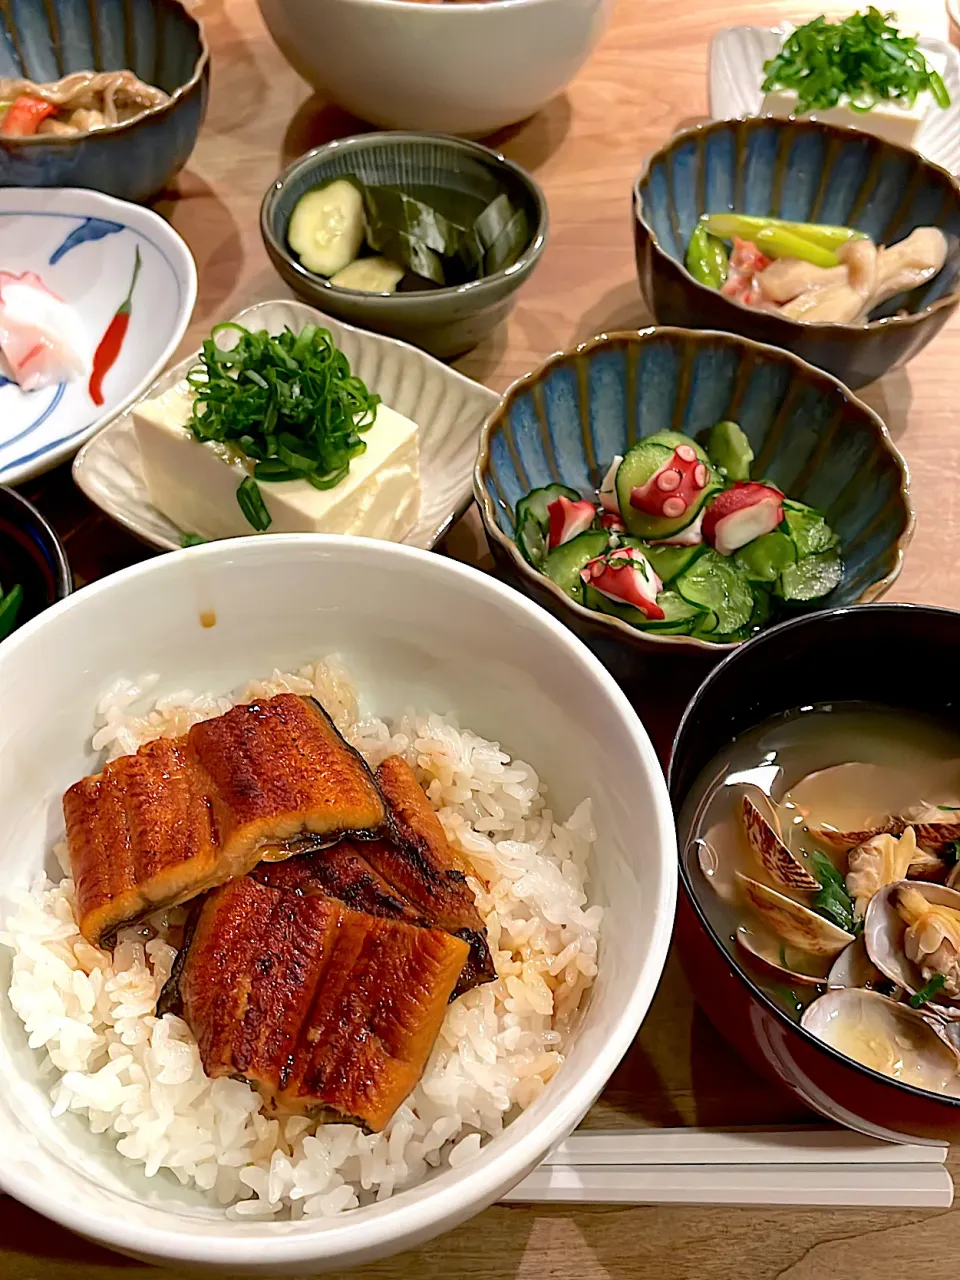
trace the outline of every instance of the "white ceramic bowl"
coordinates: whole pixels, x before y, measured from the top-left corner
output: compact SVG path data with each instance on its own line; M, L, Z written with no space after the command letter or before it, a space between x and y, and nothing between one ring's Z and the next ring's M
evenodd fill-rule
M32 272L75 309L96 350L130 289L137 249L141 258L141 269L132 295L130 321L118 357L103 381L103 405L94 403L87 381L82 379L26 394L0 375L0 483L17 483L59 464L142 393L168 361L182 339L196 302L197 276L194 260L184 241L161 217L149 210L94 191L76 189L0 188L0 269L15 273Z
M597 43L612 10L614 0L490 0L471 3L429 3L418 0L259 0L261 12L276 43L298 73L332 101L361 119L389 128L430 131L479 137L530 116L570 83Z
M361 539L278 535L217 543L159 557L90 586L27 624L0 647L0 884L4 892L27 883L44 864L44 848L61 827L60 793L95 763L89 744L92 705L99 691L120 674L162 673L162 687L229 690L250 677L336 651L345 656L372 710L390 717L410 704L454 710L463 722L533 764L549 785L563 816L590 795L599 836L591 892L606 908L597 980L564 1064L539 1099L468 1163L383 1202L322 1223L231 1221L161 1175L148 1182L73 1116L54 1120L25 1035L5 996L0 999L0 1186L40 1212L84 1235L146 1260L215 1266L231 1273L307 1273L344 1268L415 1246L477 1213L522 1179L581 1119L629 1046L646 1013L665 962L676 898L676 850L673 818L659 764L640 721L605 669L570 632L525 598L475 570L418 550ZM0 989L6 990L10 961L2 960ZM214 611L216 626L201 626L203 612Z

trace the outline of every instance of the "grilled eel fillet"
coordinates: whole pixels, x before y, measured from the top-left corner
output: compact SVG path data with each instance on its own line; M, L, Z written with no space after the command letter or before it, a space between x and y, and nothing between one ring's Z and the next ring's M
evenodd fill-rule
M264 857L283 858L299 851L298 839L310 832L312 845L334 842L345 833L372 836L383 827L387 816L383 799L363 759L342 738L320 704L288 693L234 708L222 716L196 724L181 738L156 740L108 764L100 774L80 780L63 795L63 806L81 933L93 945L103 945L119 928L161 907L174 906L248 871Z
M322 891L355 910L444 930L467 941L472 950L454 991L455 996L496 977L483 923L470 888L436 814L415 775L401 756L385 759L375 777L391 809L390 837L355 845L347 838L331 849L308 853L283 864L261 863L251 874L261 883L307 893Z
M462 975L458 993L497 977L487 942L485 927L466 879L467 865L460 862L446 837L439 819L411 768L401 756L390 756L376 770L376 780L390 810L391 838L371 841L363 846L363 855L376 872L435 926L443 928L470 943L471 955Z
M355 912L319 892L309 896L259 883L249 877L229 882L209 895L200 910L180 980L184 1017L198 1042L203 1068L209 1077L239 1077L253 1084L273 1110L281 1114L308 1114L360 1124L373 1133L382 1129L421 1077L469 949L467 943L443 931Z

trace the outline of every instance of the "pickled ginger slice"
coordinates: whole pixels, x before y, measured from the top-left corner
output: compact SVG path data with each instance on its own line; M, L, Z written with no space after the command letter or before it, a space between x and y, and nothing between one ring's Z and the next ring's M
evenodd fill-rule
M57 295L47 288L36 273L26 272L19 275L0 270L0 351L13 379L25 393L90 375L92 347L74 310Z

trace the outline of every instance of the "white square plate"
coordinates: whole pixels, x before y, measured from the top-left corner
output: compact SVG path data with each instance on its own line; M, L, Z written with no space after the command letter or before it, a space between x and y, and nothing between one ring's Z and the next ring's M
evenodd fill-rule
M233 318L244 327L278 333L286 326L299 333L310 322L326 327L349 360L353 372L392 409L416 422L420 429L421 512L418 524L404 542L429 551L468 506L472 498L472 474L481 424L500 400L496 393L470 380L422 351L387 337L363 331L327 317L302 302L282 300L259 303ZM72 468L75 481L90 500L144 541L165 551L181 547L182 532L151 505L145 488L131 410L126 411L90 441L79 453ZM154 397L175 386L197 362L198 351L158 378L142 398Z
M763 63L777 55L785 34L782 30L747 26L723 28L713 37L710 47L708 93L712 119L728 119L759 115L762 102ZM923 37L918 40L919 48L939 66L944 66L943 78L951 99L951 105L945 109L931 105L918 134L916 148L922 155L955 175L960 174L960 53L952 46L940 40Z

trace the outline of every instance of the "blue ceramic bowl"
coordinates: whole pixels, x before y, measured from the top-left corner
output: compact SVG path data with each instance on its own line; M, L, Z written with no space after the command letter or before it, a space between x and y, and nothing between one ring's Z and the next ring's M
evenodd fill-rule
M760 117L746 120L721 121L681 132L650 158L634 189L636 260L642 294L657 323L721 329L781 346L857 388L909 360L937 334L960 303L960 187L950 174L909 150L854 131L822 124ZM899 241L920 225L935 225L946 233L952 245L944 269L923 287L890 300L875 311L867 324L801 323L743 305L696 281L683 266L686 247L700 214L730 211L853 226L883 245Z
M559 481L591 497L614 455L624 454L636 440L667 428L693 436L724 418L739 421L755 453L752 475L768 477L790 497L820 509L840 537L844 571L842 583L808 611L873 600L884 593L897 576L914 526L906 468L878 416L832 377L781 350L717 332L654 327L643 331L600 336L567 353L558 354L510 388L482 429L473 485L493 555L504 575L577 632L606 661L619 650L638 655L684 650L720 656L736 644L715 644L685 636L657 636L577 604L523 559L514 541L515 503L531 489Z
M141 202L156 194L184 165L193 151L205 113L209 86L209 53L202 26L180 0L0 0L0 77L25 77L36 82L50 82L80 70L132 70L140 79L166 91L171 101L120 125L64 138L45 136L0 139L0 187L90 187L123 199Z
M36 508L15 490L0 485L0 592L9 593L17 584L23 588L23 601L17 615L16 626L20 625L71 593L73 586L72 575L62 543L52 528Z
M538 265L546 242L548 219L546 200L538 184L523 169L484 145L454 137L430 133L380 132L340 139L315 149L295 161L267 191L261 207L261 231L267 252L281 277L303 299L326 314L416 345L445 360L471 349L503 321L515 303L517 292ZM497 196L506 192L515 208L525 210L530 230L530 241L513 265L482 279L455 286L389 294L378 294L339 287L305 269L288 245L287 230L297 201L310 189L349 175L370 186L390 184L438 189L474 206L476 213Z

